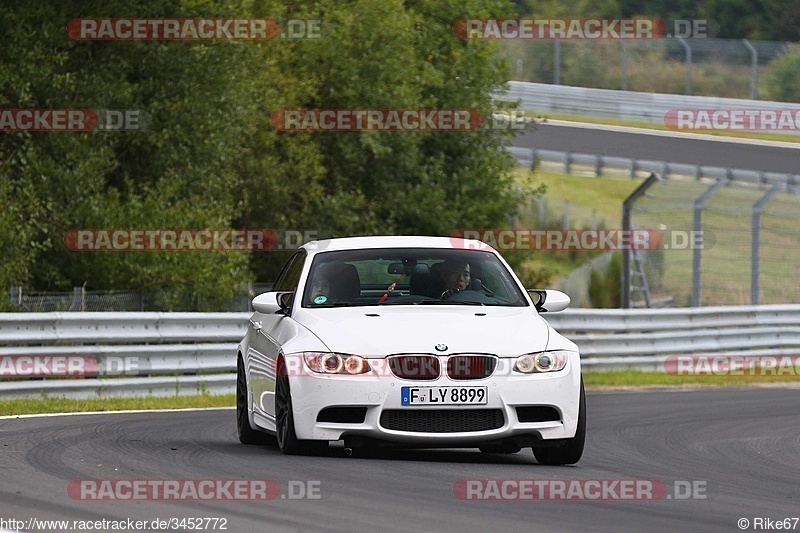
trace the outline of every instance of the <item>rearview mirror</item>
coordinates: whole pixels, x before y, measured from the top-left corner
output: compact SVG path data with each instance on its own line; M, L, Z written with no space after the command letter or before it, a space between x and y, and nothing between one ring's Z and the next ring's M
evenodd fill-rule
M387 273L397 275L404 274L408 275L417 274L426 274L430 271L428 265L424 263L418 264L413 264L409 262L396 262L389 265L387 269Z
M557 312L562 311L568 307L571 301L569 295L557 290L550 290L528 289L528 292L535 307L540 313L549 312Z

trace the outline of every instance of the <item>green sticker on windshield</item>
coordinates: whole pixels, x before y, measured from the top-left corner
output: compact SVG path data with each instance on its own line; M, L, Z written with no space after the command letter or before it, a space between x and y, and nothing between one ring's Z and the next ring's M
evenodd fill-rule
M323 295L322 295L315 297L314 300L313 300L315 304L323 304L327 301L327 297Z

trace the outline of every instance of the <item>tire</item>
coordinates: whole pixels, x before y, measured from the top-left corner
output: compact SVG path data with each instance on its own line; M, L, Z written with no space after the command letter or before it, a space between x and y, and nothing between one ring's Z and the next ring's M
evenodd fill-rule
M583 452L585 443L586 421L586 407L585 394L583 380L581 380L578 423L575 437L568 439L562 446L547 448L532 448L533 453L538 463L544 465L562 465L575 464L581 459Z
M313 441L297 439L294 422L291 392L288 377L285 371L285 365L281 359L278 365L278 370L276 378L275 395L276 435L278 447L284 455L303 455L319 453L329 446L327 441Z
M237 431L240 442L247 445L264 444L269 443L269 436L264 433L254 430L250 425L248 413L248 394L243 361L241 357L237 357L236 405L237 411Z

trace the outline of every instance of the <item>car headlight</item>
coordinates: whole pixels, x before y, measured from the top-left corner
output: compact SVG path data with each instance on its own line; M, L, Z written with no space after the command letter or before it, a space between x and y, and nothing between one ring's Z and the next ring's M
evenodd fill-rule
M565 368L568 358L568 353L565 351L547 351L535 353L525 354L518 357L514 366L515 371L528 374L533 373L539 373L559 371Z
M366 373L371 370L369 363L362 356L334 353L307 352L303 354L303 358L308 368L315 373L328 374L337 374L354 375Z

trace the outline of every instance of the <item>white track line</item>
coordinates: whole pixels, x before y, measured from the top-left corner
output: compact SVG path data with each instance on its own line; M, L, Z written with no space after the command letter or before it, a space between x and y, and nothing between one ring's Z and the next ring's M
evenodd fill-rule
M187 408L183 409L178 408L174 409L151 409L133 410L111 411L78 412L56 413L25 414L17 415L10 415L0 416L0 420L4 420L26 418L55 417L62 416L91 415L114 414L160 413L186 412L220 410L226 410L235 409L235 405L230 407Z

